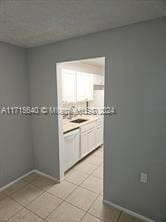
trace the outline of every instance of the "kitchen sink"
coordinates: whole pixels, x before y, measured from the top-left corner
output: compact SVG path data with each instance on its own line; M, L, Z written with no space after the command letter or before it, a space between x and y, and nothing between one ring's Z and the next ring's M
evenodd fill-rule
M76 119L69 122L76 123L82 123L89 120L86 119Z

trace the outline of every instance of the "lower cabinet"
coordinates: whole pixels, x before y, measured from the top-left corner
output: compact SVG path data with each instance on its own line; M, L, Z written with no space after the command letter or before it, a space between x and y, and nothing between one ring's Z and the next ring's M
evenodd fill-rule
M95 121L95 122L88 124L84 127L81 130L81 139L80 137L81 142L80 146L81 154L81 158L85 156L93 150L99 146L103 144L103 125L98 125L98 121Z
M93 149L97 148L96 147L96 129L94 128L90 130L88 134L88 149L90 153Z
M96 132L96 147L101 146L99 145L103 144L103 125L99 125L98 127L97 125Z
M96 148L96 129L91 129L91 130L83 132L82 134L81 132L81 158L85 156L95 148Z
M81 158L88 154L89 150L88 152L88 138L87 140L88 136L88 133L87 132L83 132L82 134L81 132L81 147L80 145L81 151L80 149L81 153Z

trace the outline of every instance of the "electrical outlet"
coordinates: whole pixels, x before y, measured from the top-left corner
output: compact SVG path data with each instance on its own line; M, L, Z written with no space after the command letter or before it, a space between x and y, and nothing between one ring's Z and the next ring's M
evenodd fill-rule
M142 183L146 183L147 185L148 181L148 174L143 172L141 172L140 175L140 182Z

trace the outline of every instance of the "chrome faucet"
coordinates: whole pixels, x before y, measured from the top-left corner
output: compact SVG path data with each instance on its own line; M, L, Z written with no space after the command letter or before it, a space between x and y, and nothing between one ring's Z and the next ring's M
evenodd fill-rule
M78 108L77 107L73 105L72 107L71 105L71 107L68 114L68 119L72 119L72 118L77 116L78 114Z

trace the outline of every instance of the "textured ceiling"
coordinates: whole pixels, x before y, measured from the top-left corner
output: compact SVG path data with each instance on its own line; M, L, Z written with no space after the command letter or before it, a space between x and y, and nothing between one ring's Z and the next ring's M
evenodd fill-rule
M58 41L70 38L113 28L160 17L166 16L166 5L165 0L0 0L0 41L6 42L25 47L31 47Z

